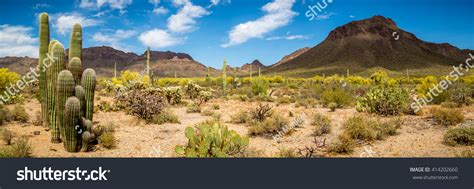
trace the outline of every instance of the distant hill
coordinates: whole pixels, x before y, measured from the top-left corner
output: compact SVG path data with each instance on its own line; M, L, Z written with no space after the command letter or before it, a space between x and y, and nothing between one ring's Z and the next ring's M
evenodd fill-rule
M350 73L366 73L365 71L369 69L378 68L399 72L404 72L408 69L416 73L437 75L446 73L452 70L450 67L464 62L468 55L473 50L462 50L447 43L437 44L420 40L414 35L399 28L392 19L381 16L375 16L368 19L350 22L331 31L325 40L316 46L309 49L301 49L287 56L264 72L269 74L274 72L286 75L300 77L310 77L316 75L345 74L349 68Z

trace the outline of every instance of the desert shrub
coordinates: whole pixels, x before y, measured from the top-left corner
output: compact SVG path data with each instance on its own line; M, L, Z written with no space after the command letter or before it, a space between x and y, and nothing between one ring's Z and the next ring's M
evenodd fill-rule
M297 158L298 156L298 154L295 148L279 148L279 150L277 154L277 157L286 158Z
M398 117L399 118L393 118L387 121L383 122L378 122L375 124L376 138L378 140L382 140L387 136L392 136L398 134L398 129L402 126L403 122L403 120L402 119Z
M289 104L294 102L294 101L291 97L285 96L283 97L281 97L277 98L276 102L279 104Z
M7 68L0 68L0 93L3 93L10 84L13 84L20 79L20 77L17 73L13 72L12 72Z
M328 152L332 153L343 154L348 154L353 152L354 150L355 145L355 141L350 137L344 134L338 136L338 140L334 143L329 146L328 148Z
M206 102L208 102L212 97L212 93L209 91L200 91L197 97L197 101L196 102L199 106Z
M32 148L29 142L28 138L24 137L20 137L13 145L1 148L0 149L0 159L1 157L12 158L21 158L30 157L32 152Z
M318 113L315 113L312 119L311 125L314 126L313 130L313 134L317 136L319 136L330 133L331 129L331 121L328 117Z
M439 108L432 108L431 110L431 114L437 123L444 126L449 126L458 124L464 121L464 116L461 111L457 109Z
M190 99L194 99L198 97L199 93L204 90L204 88L194 83L195 82L191 80L185 85L184 90L186 94Z
M257 79L253 79L251 83L252 94L258 96L262 95L265 96L267 95L268 86L266 82L263 79L259 78L255 78Z
M240 136L236 131L230 130L226 126L219 122L213 121L209 121L198 124L196 127L196 129L192 127L187 127L185 131L185 135L188 140L187 144L183 146L179 145L174 148L177 154L187 157L231 157L238 156L243 153L248 146L250 140L246 137Z
M458 156L458 157L467 158L473 158L474 156L474 151L472 150L463 150Z
M9 113L10 118L9 119L9 120L16 121L23 123L25 123L29 120L29 116L24 107L18 104L13 107L13 108Z
M100 111L107 112L111 111L112 107L111 109L111 104L106 101L100 101L98 105L97 106Z
M435 104L439 104L449 99L449 93L446 91L442 91L442 93L436 93L436 95L431 94L431 91L437 91L435 90L431 90L437 87L439 88L438 83L439 85L439 83L436 77L432 76L428 76L422 79L421 78L421 83L416 86L416 91L419 98L433 99L430 103Z
M356 116L348 118L343 124L344 132L348 136L353 139L362 140L372 140L376 139L377 134L373 120L365 118L366 117L357 116Z
M106 123L102 125L98 125L96 126L94 125L91 129L92 133L94 134L96 138L98 138L105 133L111 133L115 132L116 127L117 127L114 122L106 122Z
M1 139L5 142L6 145L10 145L14 136L12 132L10 130L4 129L2 130L0 130L1 135Z
M99 138L99 144L105 148L107 149L111 149L116 147L116 143L117 143L114 133L115 132L104 132Z
M165 97L166 98L168 103L173 105L174 104L180 104L182 100L183 92L181 88L182 87L165 87L167 88L163 88L163 92Z
M285 129L289 124L289 120L285 117L279 114L274 114L268 119L266 119L262 122L257 122L253 124L249 130L249 134L252 135L257 135L274 134L278 133L280 131L284 131Z
M382 115L397 115L401 113L405 109L408 98L408 94L406 90L402 88L396 87L376 86L368 91L365 95L358 100L356 107L357 111L362 111L372 113L376 113Z
M275 100L270 96L266 95L262 95L262 94L260 95L254 96L248 101L253 101L268 102L272 102Z
M445 133L443 138L444 140L443 142L447 145L451 146L462 145L471 146L469 145L474 145L474 127L465 127L461 128L454 128L450 129Z
M147 121L151 121L154 115L159 114L163 110L164 104L164 99L161 93L158 89L151 88L144 90L132 90L127 93L119 99L127 108L129 114L139 117Z
M446 108L459 108L460 106L458 103L450 101L445 101L447 102L442 102L441 105L441 107Z
M317 100L313 98L304 98L306 99L301 99L296 101L295 106L295 107L299 108L297 107L313 108L316 107L317 103Z
M213 111L209 109L203 109L205 110L201 111L201 115L206 116L210 116L214 115L214 111Z
M377 70L377 71L373 73L370 77L370 78L374 84L378 85L387 83L389 78L388 77L387 73L381 70Z
M35 119L33 121L33 125L38 126L42 126L43 122L42 118L41 111L37 111L35 114Z
M350 105L352 101L352 95L345 91L345 90L338 88L335 88L331 89L325 90L321 96L321 101L323 105L327 107L329 104L330 103L335 103L337 106L337 108L341 108Z
M154 116L151 122L155 124L159 124L160 125L166 123L180 123L178 116L174 114L170 111L162 111L161 113Z
M336 111L336 110L338 106L336 103L332 102L327 105L327 106L330 110L332 112Z
M0 125L3 125L7 120L8 122L8 112L5 107L6 106L3 106L0 102Z
M219 110L220 109L220 105L218 104L212 104L212 106L211 106L213 110Z
M473 90L469 88L466 86L461 86L463 87L458 87L451 90L450 91L449 102L455 103L459 107L464 106L462 105L469 106L471 103L471 95L473 94Z
M199 113L201 112L201 108L198 104L194 103L192 103L188 105L186 111L188 113Z
M240 111L235 114L231 115L231 117L229 118L231 118L230 122L236 124L241 124L246 123L250 121L250 114L246 111Z
M263 104L259 103L256 108L250 111L250 114L252 119L257 121L260 122L264 121L265 119L271 116L273 112L272 110L272 106L269 104Z

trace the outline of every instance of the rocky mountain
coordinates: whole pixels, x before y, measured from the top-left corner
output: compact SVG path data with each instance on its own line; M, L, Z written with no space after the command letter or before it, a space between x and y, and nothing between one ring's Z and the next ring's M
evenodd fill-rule
M438 44L424 41L418 38L413 34L399 28L392 19L381 16L375 16L368 19L350 22L331 31L325 40L311 49L305 49L287 56L264 72L271 73L275 72L295 76L307 77L324 74L344 74L348 69L352 73L360 73L375 68L381 68L395 71L414 70L419 70L424 73L434 73L441 74L439 68L447 72L452 71L448 68L453 65L457 65L464 61L472 50L462 50L447 43Z
M252 67L252 70L253 72L257 72L259 67L260 68L262 69L260 70L266 69L266 67L268 67L263 64L257 59L255 60L254 60L250 63L246 63L241 66L240 69L244 71L250 71L250 67Z
M288 55L284 56L281 60L276 63L272 65L271 66L271 67L275 67L283 64L291 60L292 60L297 57L311 49L312 48L306 47L299 49Z
M35 68L38 62L39 61L35 58L23 57L2 57L4 58L0 58L0 68L7 68L11 71L13 71L19 73L26 73L30 71L30 68Z

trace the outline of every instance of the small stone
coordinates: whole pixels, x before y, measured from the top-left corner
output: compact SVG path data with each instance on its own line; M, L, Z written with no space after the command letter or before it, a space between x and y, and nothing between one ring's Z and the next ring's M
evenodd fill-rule
M33 134L36 135L40 135L40 131L34 131Z

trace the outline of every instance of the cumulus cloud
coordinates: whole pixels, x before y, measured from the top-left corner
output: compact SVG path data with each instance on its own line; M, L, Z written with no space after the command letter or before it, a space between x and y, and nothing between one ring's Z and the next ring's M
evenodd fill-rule
M64 35L72 28L75 23L80 23L84 29L84 27L86 27L95 26L101 23L101 21L93 19L89 19L79 14L72 13L70 14L61 14L53 17L57 17L57 18L54 23L53 27L56 28L58 33Z
M106 33L98 32L93 35L92 39L97 42L101 43L103 45L109 45L116 49L119 49L125 51L129 51L129 49L125 47L126 46L121 43L122 40L127 39L137 34L137 32L133 30L123 30L119 29L114 32L110 33Z
M220 4L230 4L231 2L231 0L210 0L210 2L211 4L206 7L208 8L212 8L210 7L216 6Z
M139 39L142 43L143 44L152 48L163 48L176 45L181 43L181 39L180 38L175 36L167 31L159 29L154 29L143 32L141 35L140 33Z
M220 45L224 48L244 43L253 38L263 38L265 34L270 32L281 27L285 26L292 21L293 17L298 14L292 11L292 7L296 0L275 0L272 2L268 3L261 8L265 12L264 16L256 20L243 23L236 25L229 33L229 40L227 43Z
M37 43L38 39L31 36L31 32L34 28L22 26L0 25L0 57L7 56L22 56L37 57L38 55Z
M168 13L170 11L163 6L160 7L158 7L154 8L152 12L157 15L163 15Z
M315 20L325 20L331 18L331 16L335 15L335 13L331 12L332 13L319 14L316 18Z
M283 36L269 37L264 40L283 40L281 39L290 40L298 40L309 39L310 37L311 36L301 35L286 35L288 36Z
M204 16L210 14L206 9L200 6L193 5L190 1L184 0L173 0L174 5L182 5L182 6L178 11L177 13L169 17L167 26L170 31L173 32L184 33L192 31L197 28L195 26L197 22L196 19Z
M103 6L108 6L112 9L123 9L127 7L128 5L132 4L133 0L81 0L80 4L78 5L82 8L100 8Z

